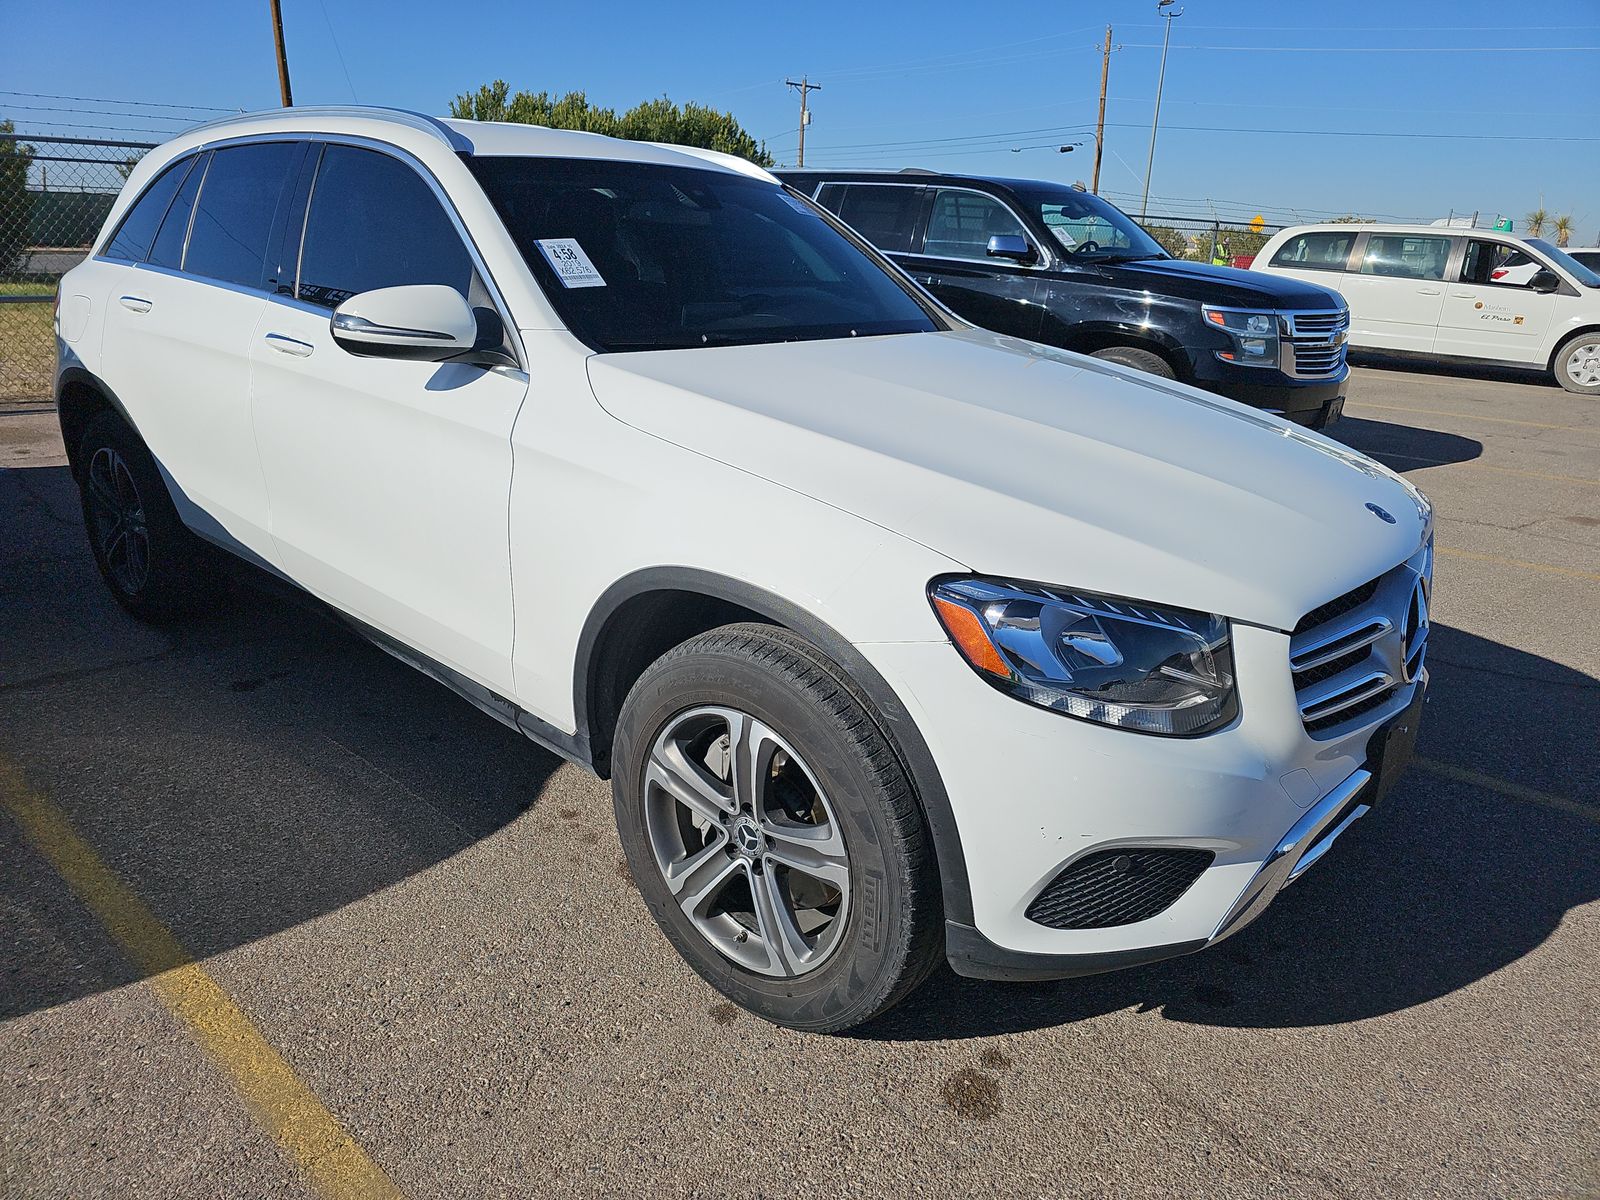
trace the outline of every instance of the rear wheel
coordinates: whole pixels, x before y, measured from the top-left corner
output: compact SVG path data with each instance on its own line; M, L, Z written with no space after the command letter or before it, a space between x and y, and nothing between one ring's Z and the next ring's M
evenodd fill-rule
M153 459L145 445L120 417L108 410L91 420L79 445L75 466L86 528L96 564L116 600L131 613L147 621L160 622L195 613L215 604L219 591L208 548L183 525Z
M631 870L649 909L674 946L697 972L736 1003L775 1023L813 1032L834 1032L859 1024L891 1007L927 976L941 950L942 913L930 839L904 769L840 669L802 638L773 627L736 624L696 637L653 663L629 693L618 726L613 784L616 816Z
M1093 353L1093 357L1128 367L1166 379L1176 379L1176 374L1171 365L1159 355L1151 351L1129 346L1111 346Z
M1590 331L1571 338L1557 350L1554 362L1556 378L1563 388L1576 394L1587 396L1600 396L1600 331Z

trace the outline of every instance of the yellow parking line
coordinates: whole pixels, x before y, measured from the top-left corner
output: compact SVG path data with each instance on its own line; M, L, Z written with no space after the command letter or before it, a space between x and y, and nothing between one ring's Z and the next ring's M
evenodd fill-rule
M63 813L41 795L30 790L14 765L0 758L0 803L143 973L164 1005L188 1027L210 1057L225 1071L255 1117L298 1162L318 1192L329 1200L401 1197L395 1185L296 1074L222 988L193 959L172 934L75 831Z
M1469 769L1418 756L1413 762L1419 769L1453 780L1470 784L1505 796L1581 817L1600 825L1600 808L1554 794L1545 792Z
M1537 571L1596 581L1600 581L1600 573L1590 572L1583 570L1508 558L1495 555L1441 546L1436 548L1437 554L1464 558Z
M1357 408L1368 408L1386 411L1449 416L1479 421L1514 425L1553 430L1564 430L1578 432L1588 432L1588 428L1533 422L1524 420L1494 417L1450 410L1442 410L1385 405L1363 401L1353 404L1346 403L1346 409Z

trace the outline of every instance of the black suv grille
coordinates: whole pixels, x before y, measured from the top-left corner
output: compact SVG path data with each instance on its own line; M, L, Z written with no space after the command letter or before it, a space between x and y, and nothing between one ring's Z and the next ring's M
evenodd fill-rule
M1153 917L1172 905L1214 860L1214 853L1205 849L1121 848L1092 853L1064 868L1031 903L1025 913L1030 920L1057 929L1090 929L1130 924Z

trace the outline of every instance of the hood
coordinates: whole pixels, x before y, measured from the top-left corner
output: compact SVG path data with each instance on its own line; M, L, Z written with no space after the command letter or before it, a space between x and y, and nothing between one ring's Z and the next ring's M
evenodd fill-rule
M1333 290L1285 276L1175 259L1153 259L1105 265L1103 271L1107 279L1123 287L1208 303L1234 307L1256 307L1294 310L1328 310L1346 307L1343 298Z
M847 511L987 575L1047 583L1196 609L1289 630L1305 612L1396 565L1417 549L1429 520L1425 501L1406 481L1353 451L1241 405L1094 360L979 331L967 331L596 356L589 358L591 383L599 403L616 418L666 440ZM1388 524L1368 508L1370 502L1394 516Z

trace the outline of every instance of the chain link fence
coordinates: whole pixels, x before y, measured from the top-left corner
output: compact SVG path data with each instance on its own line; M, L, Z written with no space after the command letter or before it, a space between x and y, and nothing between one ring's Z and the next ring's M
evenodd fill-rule
M85 258L129 171L153 144L73 138L48 138L0 133L0 405L15 406L50 398L55 352L53 325L54 298L60 276Z
M1268 224L1234 223L1218 219L1199 219L1192 217L1171 217L1152 214L1138 220L1142 227L1175 258L1245 267L1273 235L1286 226Z

